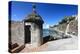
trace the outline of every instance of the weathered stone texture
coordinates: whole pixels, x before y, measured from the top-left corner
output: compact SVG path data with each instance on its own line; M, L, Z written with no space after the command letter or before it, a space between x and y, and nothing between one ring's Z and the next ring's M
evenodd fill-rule
M71 32L69 33L76 35L77 37L78 33L78 24L77 20L75 20L71 21L71 23L69 25L69 31L67 32Z
M31 23L28 22L24 24L27 24L24 26L30 25L32 27L30 28L31 34L31 43L33 47L35 47L40 46L42 42L41 43L42 39L41 40L42 36L41 33L42 35L42 31L37 24L33 23L29 22Z
M11 37L12 43L18 43L20 45L24 44L24 24L21 22L13 22L15 23L11 23Z

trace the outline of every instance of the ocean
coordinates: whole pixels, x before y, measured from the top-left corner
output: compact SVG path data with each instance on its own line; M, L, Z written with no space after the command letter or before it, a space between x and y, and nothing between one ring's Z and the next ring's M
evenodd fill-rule
M43 29L43 37L50 36L48 35L52 36L56 36L59 35L57 31L53 30L45 29Z

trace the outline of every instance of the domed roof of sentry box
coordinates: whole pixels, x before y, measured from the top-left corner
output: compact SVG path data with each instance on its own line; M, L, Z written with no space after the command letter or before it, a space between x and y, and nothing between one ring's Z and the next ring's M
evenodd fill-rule
M44 22L41 16L37 13L35 9L36 7L36 5L35 4L31 5L33 6L33 12L30 14L25 18L26 22L30 22L41 23L43 24Z

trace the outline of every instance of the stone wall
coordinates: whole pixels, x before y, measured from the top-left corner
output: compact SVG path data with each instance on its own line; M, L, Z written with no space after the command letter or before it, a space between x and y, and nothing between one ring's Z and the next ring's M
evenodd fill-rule
M30 28L31 34L31 43L32 47L37 47L41 45L42 43L41 44L42 40L42 29L39 28L39 25L38 25L34 23L33 23L29 22L31 23L27 22L26 21L25 26L30 25L32 27Z
M20 45L23 45L24 43L24 24L21 22L15 22L11 23L11 38L12 44L17 43Z
M75 20L71 21L71 23L69 25L69 31L68 32L74 35L78 36L78 24L77 20Z
M30 28L31 34L31 43L30 43L33 47L37 47L41 45L42 43L42 28L38 27L40 26L35 23L33 23L29 22L31 23L27 22L25 24L21 22L12 22L11 25L11 40L12 44L17 43L20 45L22 45L26 43L24 42L25 40L24 27L25 26L30 25L32 27Z

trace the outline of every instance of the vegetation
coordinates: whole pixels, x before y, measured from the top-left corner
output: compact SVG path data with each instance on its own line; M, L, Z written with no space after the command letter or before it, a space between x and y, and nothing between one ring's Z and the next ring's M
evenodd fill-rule
M69 16L65 16L64 19L62 19L59 23L59 24L68 23L72 20L76 18L75 17Z

